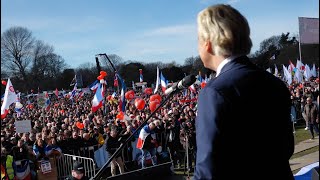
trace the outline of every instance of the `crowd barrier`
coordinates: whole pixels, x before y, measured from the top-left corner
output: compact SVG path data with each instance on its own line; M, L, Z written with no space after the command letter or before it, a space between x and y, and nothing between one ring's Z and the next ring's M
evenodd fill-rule
M84 157L94 159L92 160L96 160L97 152L97 151L101 151L101 149L105 150L106 149L106 145L101 146L95 145L94 146L82 147L79 148L79 150L71 150L71 152L66 154ZM138 139L137 138L129 144L125 145L126 146L123 150L121 154L124 161L124 162L128 162L135 161L137 158L137 154L141 153L140 152L140 150L136 148L137 141ZM157 139L159 140L158 143L163 147L161 148L166 149L167 145L166 146L167 142L165 141L166 137L166 133L164 132L156 134ZM107 156L112 156L108 154ZM99 163L95 162L97 163L95 164L101 164Z
M107 153L106 149L106 145L100 146L96 145L94 146L82 147L78 150L70 152L73 154L65 154L56 160L56 164L58 176L58 179L63 179L71 175L72 168L74 161L78 161L83 162L85 168L85 172L86 176L90 177L94 176L96 171L104 165L108 160L111 155ZM121 154L124 163L126 163L138 160L139 155L141 155L141 151L135 147L138 140L137 138L129 144L125 145L126 146L123 150ZM167 137L168 133L166 132L155 134L158 140L158 144L161 145L163 150L168 148L167 143Z
M89 158L78 156L67 154L63 154L61 157L57 158L55 162L56 164L57 169L58 177L59 180L65 179L65 178L70 176L72 171L73 165L75 161L78 161L83 163L85 171L85 175L90 178L94 176L96 172L96 165L95 161L91 158Z

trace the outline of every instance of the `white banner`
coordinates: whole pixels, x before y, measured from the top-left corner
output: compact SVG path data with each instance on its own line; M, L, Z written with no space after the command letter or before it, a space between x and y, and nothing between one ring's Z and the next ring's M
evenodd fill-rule
M16 132L19 133L31 132L31 121L29 120L25 120L21 121L15 121L15 124Z

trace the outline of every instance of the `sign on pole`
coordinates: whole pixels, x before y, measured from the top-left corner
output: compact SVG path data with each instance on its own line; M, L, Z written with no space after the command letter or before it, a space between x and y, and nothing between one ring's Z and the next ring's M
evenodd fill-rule
M148 82L139 82L135 83L136 85L136 86L140 87L148 84L146 83Z
M46 99L45 98L45 94L43 93L39 93L37 97L38 106L41 107L45 107L45 103Z
M319 18L312 18L304 17L300 17L298 18L299 22L299 27L300 43L303 44L319 44Z

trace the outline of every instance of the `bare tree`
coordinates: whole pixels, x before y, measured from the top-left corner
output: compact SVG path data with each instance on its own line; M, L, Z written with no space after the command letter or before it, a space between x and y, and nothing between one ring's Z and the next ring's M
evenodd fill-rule
M145 64L143 64L146 68L147 69L153 72L156 72L157 67L159 67L159 69L162 69L166 67L167 65L168 64L163 64L165 63L159 61L160 62L143 63Z
M115 54L112 54L108 55L109 58L117 70L119 67L123 62L123 58L122 58L119 56ZM110 65L109 61L103 56L101 56L100 60L102 63L102 65L104 65L108 67L108 70L113 71L113 70Z
M68 68L68 66L65 62L65 61L61 56L54 53L51 53L47 55L46 59L48 64L47 67L45 74L47 76L53 78L57 78L62 72L65 68Z
M34 47L32 53L32 62L33 62L31 70L31 76L34 78L43 78L44 74L47 69L49 64L48 57L51 56L52 56L54 49L53 51L53 47L46 44L42 41L38 40L36 41L35 42Z
M23 27L13 27L9 29L2 33L1 38L1 63L2 61L4 66L9 72L10 73L14 73L19 76L21 75L22 79L27 82L27 75L28 67L31 61L31 53L34 43L34 39L32 36L32 32L27 29Z
M96 65L93 63L88 62L86 63L80 64L75 71L76 71L76 74L81 74L83 83L83 87L90 85L93 81L94 82L99 74L96 73ZM109 72L107 72L108 74L109 76ZM109 77L108 75L107 78Z
M185 59L184 66L193 66L196 60L196 58L192 56L193 57L189 57Z
M260 47L259 54L267 53L273 51L274 51L281 48L281 46L280 42L281 36L273 36L269 38L264 40L260 43Z

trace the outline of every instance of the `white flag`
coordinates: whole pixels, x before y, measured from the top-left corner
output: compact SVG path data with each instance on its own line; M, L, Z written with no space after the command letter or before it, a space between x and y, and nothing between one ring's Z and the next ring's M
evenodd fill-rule
M305 68L305 70L303 76L304 74L305 79L308 80L312 77L311 71L308 65L306 63Z
M154 95L158 90L159 84L160 84L159 73L159 69L157 66L157 73L156 86L154 91Z
M132 87L134 91L136 90L135 85L133 80L132 82Z
M278 76L278 70L276 64L274 64L275 66L275 70L274 74L277 78Z
M18 97L17 96L10 80L11 79L8 79L4 95L4 99L1 107L1 119L5 117L8 112L9 107L12 103L16 102Z
M265 70L268 72L271 73L271 68L269 68Z
M297 60L296 67L299 71L300 70L302 69L302 62L299 60Z
M294 78L298 81L296 82L301 83L303 80L303 76L301 72L299 71L301 70L297 70L294 75Z
M317 77L317 74L315 65L314 63L311 71L311 73L313 77Z
M291 85L292 81L292 75L291 74L285 66L283 64L283 71L286 82L290 85Z

